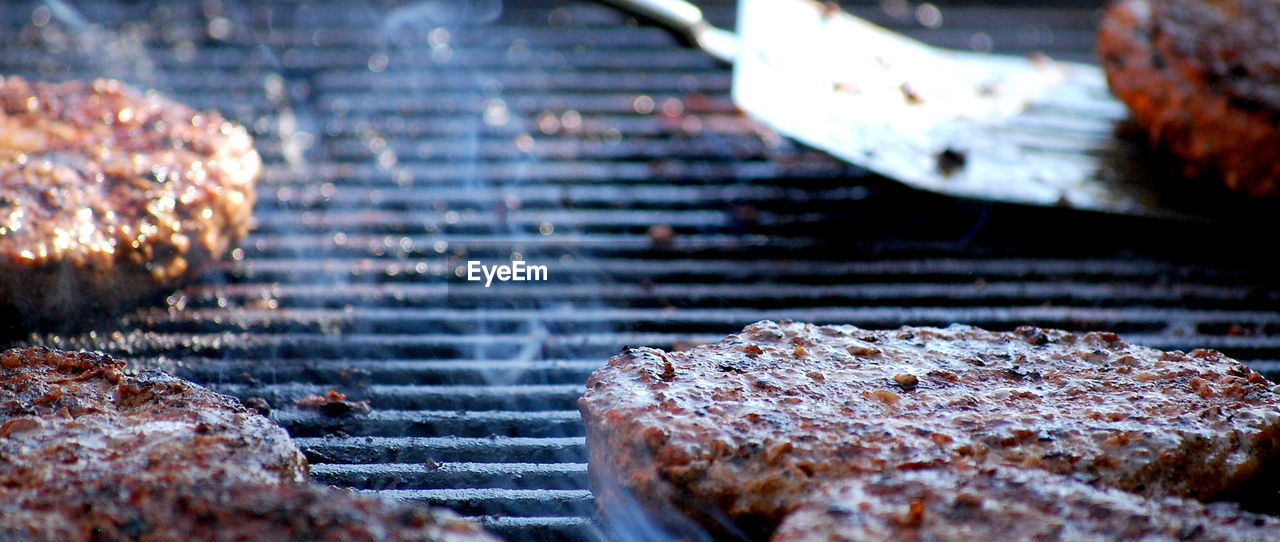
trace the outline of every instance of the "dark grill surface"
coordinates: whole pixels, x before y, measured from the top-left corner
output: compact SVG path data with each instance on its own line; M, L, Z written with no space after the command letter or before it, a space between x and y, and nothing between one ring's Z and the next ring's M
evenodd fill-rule
M1273 375L1280 373L1280 292L1265 261L1273 243L1259 226L1174 224L964 202L913 192L788 142L737 114L728 96L730 71L657 28L592 3L466 1L367 3L327 0L272 3L208 0L201 2L6 3L0 7L0 71L47 79L110 76L162 90L198 107L218 109L252 127L267 164L256 212L257 228L229 262L157 308L146 308L78 336L33 336L23 341L111 351L141 363L163 366L228 394L265 398L310 457L315 480L458 509L512 539L582 539L599 537L587 484L583 431L574 403L589 373L625 344L673 347L712 340L756 320L788 318L874 327L966 323L1004 330L1027 323L1073 329L1112 329L1132 341L1163 348L1217 347ZM1091 61L1096 4L1060 2L1024 5L941 3L942 27L928 30L913 19L917 3L847 4L854 12L938 44ZM497 263L519 258L550 268L550 280L483 288L453 275L468 259ZM332 389L369 402L372 412L332 416L294 406L298 398ZM715 23L732 25L733 3L715 2L706 10Z

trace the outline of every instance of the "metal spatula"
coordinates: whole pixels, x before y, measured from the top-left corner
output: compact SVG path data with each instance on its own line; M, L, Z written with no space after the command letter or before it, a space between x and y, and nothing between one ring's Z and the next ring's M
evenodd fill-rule
M739 108L783 134L912 187L955 196L1041 206L1058 206L1131 215L1197 218L1215 214L1204 197L1175 174L1161 171L1141 145L1116 135L1116 125L1128 116L1125 107L1110 95L1101 69L1092 65L940 49L889 31L828 5L806 0L740 0L737 35L711 26L695 5L679 0L606 0L610 4L641 14L686 35L694 44L716 58L734 64L733 97Z

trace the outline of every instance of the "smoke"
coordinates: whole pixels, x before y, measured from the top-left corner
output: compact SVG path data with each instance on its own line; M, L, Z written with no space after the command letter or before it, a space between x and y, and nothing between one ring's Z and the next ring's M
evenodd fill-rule
M622 542L666 542L676 540L691 542L709 542L713 540L750 540L748 536L740 530L712 504L676 497L677 491L671 486L650 486L650 491L659 491L663 495L650 495L648 499L637 498L623 483L624 478L609 460L594 463L590 465L593 488L602 502L602 527L607 540ZM690 516L697 515L715 524L720 536L714 536ZM632 453L649 454L643 443L632 442ZM657 463L648 455L642 463L653 469ZM609 454L597 454L598 458Z
M508 182L518 185L523 179L519 168L513 178L496 178L486 166L486 145L493 141L495 134L530 133L532 120L512 112L503 83L489 72L469 66L466 60L455 56L469 53L454 47L455 34L497 20L504 8L499 0L474 0L460 3L430 0L399 7L389 12L382 24L381 49L370 58L370 70L400 85L420 103L451 101L466 114L447 132L454 152L426 149L413 156L401 156L392 143L395 134L368 133L367 139L377 143L377 165L398 184L407 185L423 181L415 178L412 164L421 166L446 158L460 177L442 181L460 183L460 194L493 194L493 200L486 202L459 198L462 207L442 209L446 218L440 232L458 226L459 217L468 218L493 211L489 235L518 240L509 254L470 253L465 246L446 247L446 288L463 287L457 272L469 259L523 260L518 239L538 235L526 232L507 219L519 206L518 192ZM551 331L536 313L522 322L514 334L506 323L477 318L472 332L482 337L505 337L505 341L473 341L468 357L479 360L536 361L545 355L544 347ZM500 313L504 309L529 305L526 299L479 298L446 296L447 302L465 310ZM486 379L493 384L508 384L520 381L523 375L517 372L489 373ZM526 154L521 163L528 163L533 159Z
M393 9L387 16L383 25L382 34L390 40L401 37L403 32L420 30L422 25L441 26L439 25L484 24L496 20L502 13L503 5L501 0L470 0L461 2L449 0L425 0Z
M61 0L45 0L44 4L48 6L54 18L78 32L86 30L89 25L83 16L75 9Z
M626 489L618 489L619 502L610 502L608 510L604 511L602 524L608 540L619 542L666 542L677 540L688 542L710 542L716 539L693 520L676 510L665 510L661 516L665 521L665 525L657 520L658 514L644 507ZM723 539L732 540L750 540L743 533L739 532L726 520L721 520L720 525L728 530Z
M44 73L53 70L62 71L72 66L88 70L87 76L119 79L144 87L153 87L156 83L155 63L145 42L154 29L148 23L136 22L122 25L118 28L109 29L100 24L91 22L75 7L63 0L44 0L43 4L33 10L32 23L40 29L38 36L41 48L55 57L65 56L70 61L57 65L42 65L38 67L42 76L64 77L67 73Z

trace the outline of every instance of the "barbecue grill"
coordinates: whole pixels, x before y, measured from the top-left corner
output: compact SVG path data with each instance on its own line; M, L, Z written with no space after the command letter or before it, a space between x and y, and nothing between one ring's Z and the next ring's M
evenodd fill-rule
M162 90L198 108L216 108L252 129L266 164L255 214L257 228L225 264L155 307L143 308L80 334L27 336L17 342L109 351L143 366L159 366L239 398L262 398L306 452L315 481L458 510L509 539L587 540L612 537L598 521L587 483L583 429L574 404L589 373L625 344L676 348L716 339L758 319L789 319L879 327L967 323L1000 330L1030 324L1079 330L1110 329L1132 342L1168 349L1219 348L1273 377L1280 373L1280 290L1266 264L1268 241L1249 239L1257 226L1165 222L960 201L912 191L782 139L736 112L728 96L729 71L660 28L599 4L569 0L352 3L338 0L272 3L123 1L84 4L51 0L0 5L0 72L54 80L108 75ZM845 3L854 13L936 45L1090 61L1098 2L983 3L937 2L942 24L934 28L917 21L919 2ZM522 259L548 268L550 280L482 286L460 277L469 260L499 263ZM294 401L333 389L370 404L369 413L301 409ZM732 27L733 2L704 2L712 23Z

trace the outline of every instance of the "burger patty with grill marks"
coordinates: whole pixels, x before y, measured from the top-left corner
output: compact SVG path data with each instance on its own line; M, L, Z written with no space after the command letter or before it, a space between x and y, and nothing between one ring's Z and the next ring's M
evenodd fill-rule
M1208 174L1220 177L1230 188L1259 196L1280 196L1280 57L1274 53L1280 45L1280 5L1270 0L1120 0L1109 7L1099 32L1098 46L1111 89L1132 111L1133 117L1155 145L1178 155L1188 176Z
M111 79L53 84L0 76L0 306L16 311L28 326L55 327L80 322L97 314L114 312L170 290L197 275L247 234L261 162L245 129L212 112L199 112L150 92L140 92Z
M1109 488L1099 488L1065 477L1031 469L998 469L979 472L960 472L946 468L916 471L900 471L845 480L827 487L784 520L772 540L776 542L855 540L860 542L907 541L951 542L1056 540L1082 542L1106 542L1124 540L1162 540L1236 542L1263 542L1280 538L1280 519L1243 512L1228 502L1209 505L1177 497L1148 498Z
M1109 332L1078 334L1027 327L1013 332L991 332L965 326L870 331L852 327L764 321L714 344L678 353L640 347L624 351L591 376L579 406L586 423L592 485L604 511L637 502L661 519L687 515L707 527L757 538L768 533L819 484L849 476L954 465L1009 465L1069 475L1093 484L1154 496L1209 497L1239 486L1280 450L1280 396L1263 376L1214 351L1164 352L1127 344Z

